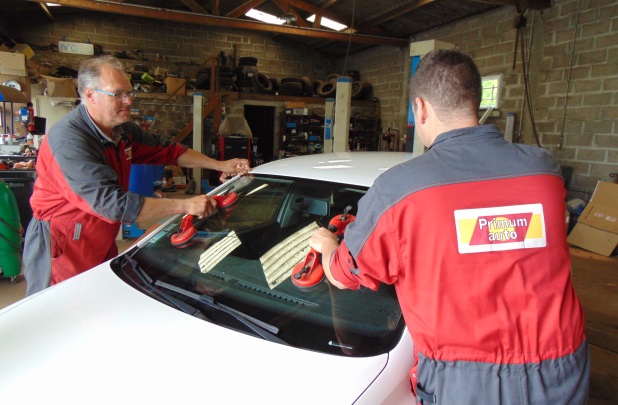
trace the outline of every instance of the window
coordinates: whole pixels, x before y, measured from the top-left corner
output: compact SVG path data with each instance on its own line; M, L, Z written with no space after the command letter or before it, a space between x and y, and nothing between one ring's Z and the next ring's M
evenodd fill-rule
M491 75L482 77L482 98L480 106L481 109L486 109L492 107L495 109L499 109L499 99L501 88L502 75Z

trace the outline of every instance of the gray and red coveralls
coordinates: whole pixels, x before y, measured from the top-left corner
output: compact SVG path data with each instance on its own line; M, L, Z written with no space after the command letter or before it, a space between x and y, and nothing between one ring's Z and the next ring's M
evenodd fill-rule
M415 364L410 373L413 391L423 404L584 404L587 398L589 379L589 362L582 311L571 282L570 255L566 239L564 182L559 164L544 149L505 142L496 126L485 125L442 133L423 155L399 165L381 175L359 203L356 221L347 228L344 241L331 258L332 275L351 290L364 286L375 290L380 283L394 284L407 326L414 342Z
M130 223L135 221L143 203L143 196L128 191L130 174L132 164L176 164L178 157L185 152L186 147L146 132L130 121L114 128L114 142L105 136L95 125L82 104L54 124L42 143L36 165L37 177L30 202L33 210L33 218L27 229L23 257L28 295L83 272L114 257L118 253L115 241L122 222Z

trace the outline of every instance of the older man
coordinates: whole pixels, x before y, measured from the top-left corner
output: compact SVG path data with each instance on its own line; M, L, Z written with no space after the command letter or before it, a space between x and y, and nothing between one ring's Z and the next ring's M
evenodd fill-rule
M148 198L128 191L131 164L171 164L191 168L207 168L230 174L247 173L250 163L244 159L216 161L198 152L145 131L129 120L134 93L121 62L109 55L84 61L78 72L78 89L82 103L53 126L42 143L36 167L37 177L32 198L33 218L27 230L23 259L28 296L87 270L117 255L115 239L123 222L128 223L176 214L190 214L200 218L214 211L215 201L204 195L182 200Z

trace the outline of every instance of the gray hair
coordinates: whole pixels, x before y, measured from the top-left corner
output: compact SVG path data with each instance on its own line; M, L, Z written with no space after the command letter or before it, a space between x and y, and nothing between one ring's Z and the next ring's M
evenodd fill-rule
M124 72L124 65L117 58L108 55L98 57L86 60L81 63L79 68L77 81L78 91L82 99L86 99L84 92L86 87L94 89L99 87L100 81L101 71L103 67L108 67Z

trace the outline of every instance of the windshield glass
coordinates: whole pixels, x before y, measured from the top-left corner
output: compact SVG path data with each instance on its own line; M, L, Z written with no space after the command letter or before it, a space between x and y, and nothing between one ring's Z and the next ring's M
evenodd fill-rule
M171 238L178 233L182 217L172 222L131 255L148 276L192 292L211 295L217 302L278 328L277 336L291 346L346 356L372 356L389 351L401 337L405 325L393 286L382 285L377 292L363 288L357 291L340 290L332 286L324 279L311 287L293 282L293 273L296 266L304 261L309 251L308 238L320 226L328 227L330 221L343 215L356 215L357 201L365 194L366 188L308 180L259 176L245 176L217 191L218 195L237 193L239 199L224 209L220 208L208 218L193 221L197 233L182 245L173 244Z

